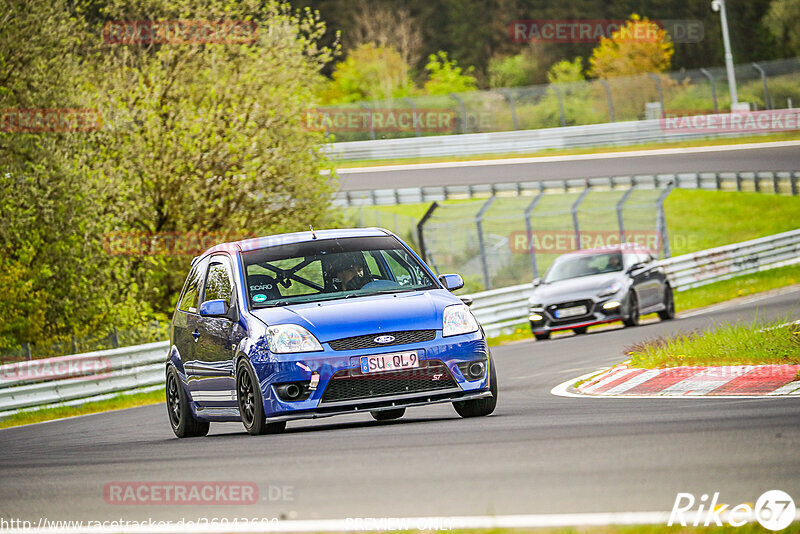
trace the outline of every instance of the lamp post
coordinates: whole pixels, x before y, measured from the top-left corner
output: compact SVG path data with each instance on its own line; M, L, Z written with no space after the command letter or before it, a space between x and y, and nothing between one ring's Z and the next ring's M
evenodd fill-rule
M712 11L720 13L723 40L725 55L725 59L729 89L731 100L731 112L738 106L738 96L734 70L726 12L725 4L725 0L713 0L711 3Z

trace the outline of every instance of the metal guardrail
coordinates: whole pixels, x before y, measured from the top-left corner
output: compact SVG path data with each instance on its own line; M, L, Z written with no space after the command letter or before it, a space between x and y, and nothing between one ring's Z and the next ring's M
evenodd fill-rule
M164 365L169 341L160 342L62 357L25 361L0 366L0 416L22 409L37 406L56 405L71 401L96 397L164 383Z
M664 118L638 121L620 122L528 130L388 139L331 143L322 148L324 153L336 160L343 161L454 156L471 156L485 154L514 153L528 153L549 149L623 145L684 141L694 139L723 138L759 134L753 130L735 132L700 128L682 130L665 127ZM719 123L718 115L702 115L706 122L715 120Z
M668 174L599 177L584 179L550 180L464 185L432 186L408 188L346 191L334 194L334 205L350 207L392 205L412 203L437 202L453 199L485 198L492 196L519 196L536 194L540 192L551 193L569 192L589 186L594 190L611 190L635 187L643 189L660 189L671 185L678 188L691 189L767 192L771 193L800 195L800 171L726 171L722 172L693 172Z
M664 269L675 291L681 291L738 276L800 262L800 229L762 238L724 246L662 260L658 262ZM481 323L488 335L495 335L505 328L519 324L525 321L528 314L527 302L533 291L532 284L523 284L467 295L473 300L472 312Z
M164 366L169 341L61 357L21 362L0 366L0 415L7 415L26 408L58 405L164 383ZM679 291L739 275L800 262L800 229L780 234L685 255L661 261L675 289ZM498 333L505 327L522 323L527 315L527 301L533 289L530 283L468 295L473 299L472 311L490 335Z

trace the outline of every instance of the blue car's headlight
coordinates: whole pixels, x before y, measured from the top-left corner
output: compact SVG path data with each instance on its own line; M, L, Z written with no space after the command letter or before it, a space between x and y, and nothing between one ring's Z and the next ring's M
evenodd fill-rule
M616 293L621 289L622 285L619 281L616 281L606 287L598 293L598 297L603 297L612 295Z
M443 337L474 332L478 330L479 325L467 306L463 304L457 304L448 306L444 309L443 316Z
M267 328L266 338L269 350L274 353L293 353L319 351L323 350L322 346L314 336L304 328L298 325L290 324L279 325L271 326Z

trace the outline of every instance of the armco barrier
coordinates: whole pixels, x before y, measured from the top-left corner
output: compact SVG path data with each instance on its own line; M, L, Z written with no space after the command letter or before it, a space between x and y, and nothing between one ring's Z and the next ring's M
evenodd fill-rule
M161 342L63 357L16 363L0 366L0 416L25 408L57 404L150 386L164 384L164 368L169 342ZM675 290L679 291L739 275L800 262L800 229L758 239L719 247L660 261ZM527 301L533 289L531 284L522 284L469 295L473 301L472 310L489 335L496 334L505 327L524 322L528 311Z
M155 385L164 384L164 365L169 342L160 342L87 353L63 357L24 361L0 366L0 414L30 407L56 404Z
M443 201L455 199L486 198L490 196L514 196L533 195L539 192L552 193L565 192L590 186L593 190L638 188L643 189L657 189L669 186L685 189L768 192L777 194L800 195L800 171L726 171L722 172L692 172L668 174L600 177L584 179L546 180L463 185L432 186L409 188L341 191L334 194L334 205L351 207L389 205Z
M554 149L670 142L698 139L732 137L758 134L760 131L710 131L706 129L683 130L666 128L663 118L639 121L619 122L530 130L389 139L342 142L326 145L322 150L334 159L342 161L451 156L467 156L504 153L530 153L548 149ZM707 121L721 115L710 115L701 117Z
M762 238L724 246L662 260L658 263L664 268L674 290L680 291L737 276L800 262L800 229ZM524 322L528 314L528 300L534 288L529 283L477 293L470 295L473 300L472 311L489 335L495 335L504 328Z

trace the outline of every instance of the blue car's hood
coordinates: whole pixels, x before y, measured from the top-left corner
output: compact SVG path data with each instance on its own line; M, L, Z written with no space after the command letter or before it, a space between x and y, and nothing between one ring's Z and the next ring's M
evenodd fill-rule
M346 337L396 331L442 329L442 315L444 307L462 302L446 290L428 290L353 298L252 310L253 314L268 325L291 323L301 325L315 335L321 343Z

